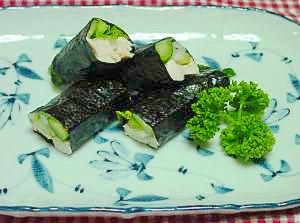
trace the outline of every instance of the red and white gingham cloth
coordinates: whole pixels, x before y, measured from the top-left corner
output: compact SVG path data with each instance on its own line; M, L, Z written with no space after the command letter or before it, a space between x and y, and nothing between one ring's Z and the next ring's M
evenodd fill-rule
M300 0L0 0L0 7L23 6L55 5L114 5L119 4L130 5L153 6L176 5L210 5L227 6L248 7L261 8L259 9L269 10L285 16L296 21L300 23Z
M290 210L271 212L263 212L245 213L230 215L193 215L171 216L159 216L141 217L130 219L123 219L112 217L88 217L84 216L78 217L39 217L17 218L6 216L0 216L0 223L73 223L203 223L275 223L300 223L300 208ZM224 6L251 7L272 11L287 17L299 23L300 23L300 0L0 0L0 7L5 7L50 5L113 5L120 4L129 5L152 6L179 5L213 5Z
M128 219L123 219L115 217L89 217L85 216L67 217L34 217L16 218L8 216L0 216L0 222L3 223L300 223L300 207L297 208L283 211L269 212L244 213L228 215L221 214L217 215L210 214L202 215L184 215L162 216L144 216Z

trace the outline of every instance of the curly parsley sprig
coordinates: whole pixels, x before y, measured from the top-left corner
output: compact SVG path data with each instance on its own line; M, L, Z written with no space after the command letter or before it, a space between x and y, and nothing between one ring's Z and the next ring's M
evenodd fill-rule
M199 92L196 102L192 105L192 109L195 114L187 123L186 127L189 128L190 136L200 143L208 143L220 129L220 125L224 123L228 126L221 131L221 144L226 154L243 161L249 161L261 158L271 151L275 143L275 139L267 125L261 119L265 109L269 103L268 95L253 82L247 82L243 81L239 82L233 80L230 86L223 88L213 88Z

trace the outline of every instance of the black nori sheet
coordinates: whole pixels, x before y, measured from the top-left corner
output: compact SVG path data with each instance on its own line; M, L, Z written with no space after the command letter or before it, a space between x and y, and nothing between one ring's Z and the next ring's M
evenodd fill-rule
M63 124L63 125L68 131L70 135L70 144L73 152L77 149L96 133L104 128L114 120L115 116L115 110L121 110L129 105L129 97L128 90L120 82L106 80L90 81L82 80L77 82L69 87L59 95L53 99L46 105L39 108L32 112L32 113L44 111L54 117Z
M126 65L124 65L121 77L122 81L127 84L129 88L139 90L147 90L159 88L163 86L169 86L176 85L182 81L174 81L169 74L164 64L161 60L159 55L155 49L155 43L165 40L163 39L152 43L151 43L143 47L136 49L135 54L133 58L127 61Z
M108 79L115 80L119 78L124 61L122 60L116 63L107 63L99 61L95 56L92 49L86 39L88 33L92 22L96 18L92 18L89 22L59 53L55 56L49 69L52 81L55 86L59 88L64 88L69 85L81 79L94 79L93 75L97 74L97 79ZM110 25L114 25L102 19L105 22Z
M181 84L176 87L171 87L157 90L150 92L139 101L130 110L144 120L153 130L160 147L179 133L185 126L186 122L193 114L191 108L192 103L196 100L197 91L213 87L225 86L229 85L229 78L225 76L219 71L208 71L207 73L201 76L188 76Z

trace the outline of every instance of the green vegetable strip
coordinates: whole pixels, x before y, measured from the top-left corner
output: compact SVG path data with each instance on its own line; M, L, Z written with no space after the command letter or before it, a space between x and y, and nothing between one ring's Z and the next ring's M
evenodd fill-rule
M186 65L190 63L193 59L190 53L178 42L173 38L172 37L168 37L166 38L156 42L154 45L154 47L159 56L161 61L165 64L171 59L173 59L177 64L182 65Z
M47 117L48 124L50 128L54 133L60 140L65 141L69 138L69 134L67 129L65 128L64 127L62 123L60 122L55 118L49 115L48 119Z
M92 39L96 39L100 38L105 39L116 39L119 37L124 37L125 39L129 39L129 36L122 30L118 27L112 24L109 24L102 20L95 17L91 23L90 28L88 33L88 37Z
M172 42L175 41L173 38L167 38L161 41L158 41L155 45L155 49L159 55L162 62L165 63L171 58L173 53L173 49Z
M128 125L133 129L140 130L144 130L147 124L140 118L135 114L128 110L126 111L120 112L122 111L116 111L117 119L122 122L127 122Z

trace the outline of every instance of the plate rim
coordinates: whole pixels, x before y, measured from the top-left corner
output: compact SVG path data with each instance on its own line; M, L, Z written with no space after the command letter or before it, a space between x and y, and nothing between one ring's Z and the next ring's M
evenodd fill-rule
M201 214L208 212L209 213L235 213L259 211L271 211L291 209L300 206L300 197L298 198L278 202L239 204L227 203L216 205L209 204L205 205L201 204L197 205L184 205L157 207L153 206L145 207L136 206L126 207L119 207L91 206L83 207L61 206L46 206L42 207L28 206L23 206L19 205L15 206L0 205L0 215L3 213L11 213L15 212L26 213L78 213L98 213L109 214L111 213L124 215L158 213L156 212L165 213L172 213L201 212ZM6 6L0 7L0 11L27 9L54 8L98 8L115 7L142 8L170 8L168 9L177 8L193 8L216 9L220 9L236 11L253 12L275 16L292 23L300 27L300 23L290 18L273 11L252 7L229 6L215 5L191 5L187 6L183 5L171 6L173 5L152 6L117 4L92 6L68 5L60 5L52 4L54 5L28 6L13 6L15 7Z
M191 212L196 212L203 211L211 213L210 210L214 213L234 212L232 213L243 212L256 211L279 210L291 208L296 208L300 203L300 198L294 199L280 202L266 203L237 204L230 204L230 203L218 205L186 205L158 207L141 207L135 206L123 208L124 207L99 207L95 206L85 207L58 206L39 207L29 206L0 206L0 212L6 212L11 213L16 211L21 212L38 212L53 213L57 212L70 213L103 213L126 214L126 215L131 214L155 213L159 212L163 213L174 212L181 212L183 213L193 211Z

